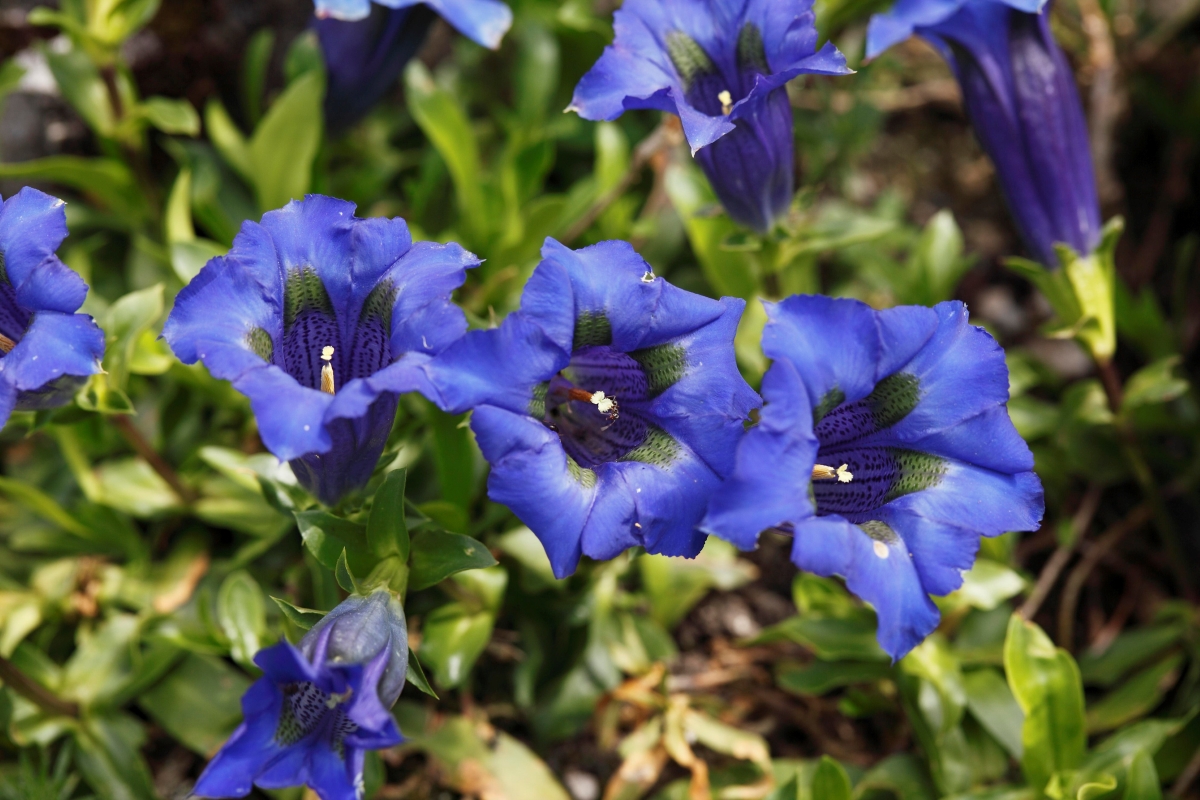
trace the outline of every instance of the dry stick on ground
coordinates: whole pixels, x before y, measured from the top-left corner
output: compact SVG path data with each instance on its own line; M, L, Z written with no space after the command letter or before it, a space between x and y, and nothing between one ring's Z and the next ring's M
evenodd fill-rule
M1177 797L1182 797L1192 783L1200 774L1200 749L1196 752L1171 788L1171 794Z
M1091 484L1084 496L1071 522L1072 536L1070 543L1060 544L1042 570L1035 586L1018 612L1023 617L1028 620L1034 616L1046 598L1072 556L1077 545L1085 534L1098 507L1103 489L1097 484Z
M28 676L9 660L0 656L0 678L6 686L43 709L54 714L75 717L79 716L79 709L76 703L61 699L51 691Z
M1059 645L1071 650L1074 636L1074 619L1080 593L1088 577L1104 556L1114 548L1125 536L1146 523L1154 516L1149 503L1142 503L1123 518L1115 523L1092 544L1086 548L1083 556L1079 563L1070 574L1064 586L1058 610Z
M1124 104L1118 80L1118 67L1112 35L1106 15L1096 0L1078 0L1078 7L1082 17L1082 24L1089 43L1089 64L1092 75L1090 98L1090 136L1099 197L1103 204L1120 200L1123 193L1122 185L1114 169L1115 136L1117 119Z
M186 485L171 466L150 444L126 415L114 414L109 417L117 429L138 454L147 461L157 474L164 479L182 501L189 505L197 499L196 492Z
M668 115L659 126L636 147L629 167L618 183L599 197L592 205L561 237L561 241L568 245L580 236L618 199L638 180L643 169L658 152L682 142L682 131L677 118Z

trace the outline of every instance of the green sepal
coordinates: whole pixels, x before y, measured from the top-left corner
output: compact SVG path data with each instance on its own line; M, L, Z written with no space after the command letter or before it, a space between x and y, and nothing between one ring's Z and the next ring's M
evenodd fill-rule
M411 684L424 693L432 697L436 700L440 699L436 692L431 686L417 657L416 653L409 647L409 657L407 665L406 677L406 681Z
M397 554L402 562L407 562L411 545L404 513L404 501L406 477L406 470L400 469L388 473L383 484L376 493L368 520L366 530L367 541L373 553L381 558Z
M326 612L296 606L289 602L274 596L270 596L287 619L302 630L309 630L325 616Z

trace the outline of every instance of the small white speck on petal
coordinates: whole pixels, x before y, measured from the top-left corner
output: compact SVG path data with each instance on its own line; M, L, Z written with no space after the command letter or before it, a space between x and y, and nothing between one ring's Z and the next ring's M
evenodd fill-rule
M876 540L873 544L873 549L876 556L882 559L887 559L889 555L889 548L881 541Z
M310 426L306 424L306 425L303 426L304 431L308 431L310 430Z

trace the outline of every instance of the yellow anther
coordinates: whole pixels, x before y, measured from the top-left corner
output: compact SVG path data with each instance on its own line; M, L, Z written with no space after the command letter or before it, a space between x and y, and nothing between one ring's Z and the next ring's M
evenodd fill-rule
M723 114L728 115L731 113L733 104L732 95L728 90L722 90L718 95L718 99L721 104Z
M0 352L6 354L12 351L16 345L16 342L4 335L0 333Z
M322 348L321 359L326 362L322 367L321 374L321 381L320 390L325 393L331 394L335 394L336 390L333 370L331 362L335 349L331 346L326 346Z
M824 480L835 479L841 483L850 483L853 479L853 474L848 471L848 464L843 464L836 468L831 467L819 464L815 464L812 469L811 478L814 480Z

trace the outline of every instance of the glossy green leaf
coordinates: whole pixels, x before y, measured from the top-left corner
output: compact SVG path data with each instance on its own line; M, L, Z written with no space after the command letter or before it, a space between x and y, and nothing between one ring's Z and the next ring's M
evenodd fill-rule
M230 653L233 660L246 667L252 667L254 656L264 644L266 633L265 605L262 592L256 581L245 571L239 570L229 574L222 583L217 596L216 614L221 628L230 643Z
M1022 731L1023 754L1022 769L1031 787L1046 786L1054 772L1076 769L1083 760L1086 747L1083 692L1078 667L1066 651L1055 647L1043 631L1015 613L1010 619L1004 651L1005 668L1010 689L1025 715Z
M137 697L138 706L171 735L199 755L207 756L223 743L242 720L241 697L252 683L246 676L220 659L190 653L163 679Z
M643 555L637 561L645 591L650 602L651 615L668 630L676 624L711 590L731 591L753 580L758 572L747 562L740 560L735 547L714 537L709 538L700 554L694 559L684 560L662 556Z
M401 562L409 559L410 545L409 534L405 517L404 501L406 476L405 470L399 469L388 473L383 484L376 492L367 524L366 533L368 544L375 555L382 558L393 554L398 555Z
M827 756L822 756L813 776L812 787L812 796L824 800L851 800L852 795L850 781L845 769L835 760Z
M364 576L368 572L371 561L370 552L367 542L365 526L340 518L321 510L295 512L295 516L304 545L319 562L330 570L334 570L343 551L351 552L354 565L362 565L360 559L367 561L367 568L363 570Z
M323 73L313 70L293 81L275 101L248 142L246 152L251 180L255 188L260 208L265 211L282 207L292 199L302 199L310 188L313 164L322 138L322 101L325 85Z
M1013 758L1020 760L1023 753L1022 731L1024 720L1024 714L999 670L985 668L966 673L963 678L968 710L979 724L1001 744Z
M132 292L120 298L109 307L101 323L106 335L106 348L104 366L108 373L109 386L124 390L128 381L129 369L140 336L154 325L164 312L164 287L161 283L143 290Z
M461 581L469 581L464 586L470 594L466 599L441 606L426 616L422 631L423 636L418 652L424 663L430 667L439 686L451 689L462 684L490 640L507 577L503 568L495 567L456 576ZM473 593L471 584L477 584Z
M1153 759L1146 751L1142 750L1135 755L1127 773L1124 800L1162 800L1163 794L1158 774Z
M837 688L859 683L871 683L891 676L891 666L879 662L825 661L817 659L803 665L785 661L776 665L775 672L776 686L799 695L818 696Z
M136 112L151 125L164 133L191 136L197 136L200 132L200 118L194 107L188 101L163 97L150 97L139 105Z
M309 630L325 616L325 612L296 606L289 602L280 598L273 596L271 598L289 620L298 627L304 630Z
M890 658L880 648L876 640L875 619L873 612L866 612L843 617L796 616L768 628L748 644L785 640L792 641L810 648L817 657L827 661L848 660L890 662Z
M1112 730L1150 712L1161 703L1165 695L1177 682L1184 657L1182 653L1173 653L1138 672L1101 699L1090 706L1087 711L1087 729L1090 734Z
M417 591L435 585L450 576L461 571L485 568L495 565L496 560L482 543L471 537L434 530L422 530L413 535L410 562L411 571L409 581L410 590Z
M1100 654L1089 651L1082 654L1079 663L1083 680L1086 684L1110 687L1135 668L1158 656L1179 641L1184 632L1183 627L1172 624L1125 630Z
M438 696L431 686L425 674L422 666L415 653L410 647L406 673L406 682L411 684L424 693L432 697L436 700Z

